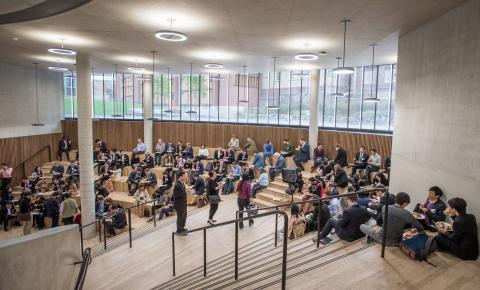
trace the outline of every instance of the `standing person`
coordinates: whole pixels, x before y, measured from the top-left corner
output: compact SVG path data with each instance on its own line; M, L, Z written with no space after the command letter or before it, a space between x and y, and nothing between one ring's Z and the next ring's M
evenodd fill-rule
M302 164L302 162L306 162L311 159L310 158L310 145L306 142L304 138L300 138L300 144L298 148L297 147L298 153L298 155L294 156L293 159L296 165L301 171L305 170Z
M266 160L268 157L271 166L273 166L273 159L272 159L274 152L274 147L270 140L267 140L265 144L264 143L263 157L265 165L266 165Z
M10 187L12 177L13 169L6 163L2 163L2 165L0 169L1 186L1 190L2 192L4 191Z
M217 183L216 179L217 177L215 173L216 172L210 171L208 174L209 177L207 182L206 189L206 194L209 201L210 206L209 213L209 217L207 222L212 225L217 221L213 219L215 214L218 209L218 204L220 200L219 193L219 191L222 186L222 185Z
M176 221L177 226L176 235L187 235L185 226L187 217L187 196L185 184L187 183L187 176L185 171L179 171L173 190L174 206L175 210L177 214L177 223Z
M243 211L248 208L248 207L251 203L252 191L252 187L249 181L248 182L248 177L245 173L239 182L237 186L238 196L237 202L239 210L239 219L243 218ZM249 219L249 226L252 226L254 223L253 219ZM239 228L242 229L243 227L243 222L239 222Z
M31 210L32 212L31 203L31 194L29 191L25 191L21 193L21 198L19 201L19 213L18 217L19 221L20 221L24 222L23 233L25 235L27 235L31 233L32 223Z
M250 156L254 156L257 151L258 151L256 143L251 137L248 137L247 140L246 144L243 147L246 152L247 150L248 155Z
M71 192L65 192L63 201L60 205L60 216L63 223L65 225L73 224L74 217L75 215L78 211L78 207L76 202L72 197L72 196Z
M338 164L342 167L344 167L348 165L347 157L347 153L345 149L339 144L335 144L334 147L337 152L337 154L334 160L335 165L336 164Z
M69 153L71 149L71 142L66 136L62 136L64 137L59 141L58 148L58 160L62 161L62 157L63 153L65 153L68 162L70 160L69 155Z

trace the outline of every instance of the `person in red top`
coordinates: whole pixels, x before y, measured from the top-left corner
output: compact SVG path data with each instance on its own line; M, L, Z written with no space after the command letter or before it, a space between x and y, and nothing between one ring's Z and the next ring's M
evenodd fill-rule
M252 196L252 187L250 182L249 181L248 175L244 174L243 175L237 186L238 196L237 204L240 212L239 213L239 218L243 218L243 210L248 209L249 205L253 203L254 202L250 200ZM253 219L249 219L249 226L252 226L254 222ZM242 229L243 227L243 222L239 222L239 228Z
M6 163L2 163L2 165L0 169L1 187L2 192L10 187L12 177L13 169Z

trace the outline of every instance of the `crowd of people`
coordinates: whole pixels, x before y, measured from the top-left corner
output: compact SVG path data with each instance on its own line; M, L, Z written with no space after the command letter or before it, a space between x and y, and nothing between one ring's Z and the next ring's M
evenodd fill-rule
M254 138L248 138L243 146L234 134L225 149L218 145L211 153L203 143L195 155L192 143L180 141L175 143L158 139L153 152L147 152L145 144L138 138L136 147L131 150L131 156L124 150L108 150L107 144L99 139L95 140L94 156L98 177L95 182L96 202L95 209L97 218L113 217L107 226L109 235L115 235L117 229L126 228L125 210L108 196L113 186L111 182L127 166L132 168L127 178L128 194L133 197L139 218L150 216L146 203L156 198L157 214L147 220L162 219L175 211L177 216L177 234L186 235L187 196L192 193L196 202L203 200L210 205L207 223L213 226L216 222L215 217L222 195L232 194L236 189L239 217L243 218L243 211L255 209L254 199L259 191L267 187L287 166L286 158L291 157L296 165L295 178L288 186L286 194L300 194L303 201L313 201L291 206L287 239L291 239L320 228L320 243L330 243L333 229L338 238L348 241L353 241L365 236L374 241L380 242L384 234L382 227L385 207L389 206L388 219L387 246L398 246L404 236L405 228L413 228L412 232L420 234L427 231L438 233L435 239L440 249L446 250L463 259L476 259L478 252L477 230L475 216L466 213L466 201L458 197L448 200L447 204L442 201L443 191L437 186L431 186L426 202L417 205L412 213L406 209L410 202L410 197L407 193L389 194L388 201L385 192L388 188L390 161L387 157L382 165L382 157L375 148L360 147L353 157L353 163L348 162L348 152L339 144L334 144L335 156L331 159L322 143L317 144L310 157L310 145L301 137L296 147L287 139L283 140L281 150L275 150L273 143L267 139L259 151ZM24 233L28 235L30 225L27 216L33 216L33 225L39 228L45 227L44 217L52 218L52 226L57 226L59 218L63 224L73 223L80 214L79 209L69 191L78 188L79 170L77 161L71 160L66 172L58 161L51 167L52 181L45 182L40 168L36 168L32 175L22 182L22 193L17 213L10 187L12 170L7 164L2 164L0 171L2 195L2 220L6 231L11 223L24 222ZM71 142L65 137L59 143L59 158L64 153L69 156ZM445 222L448 215L454 219L453 227L448 228L439 226L438 222ZM305 166L310 159L311 163L308 182L304 182ZM153 167L165 167L158 183ZM53 190L54 194L46 200L41 194L47 190ZM254 225L254 220L249 218L249 226ZM366 193L365 189L375 189ZM238 226L243 229L243 222Z

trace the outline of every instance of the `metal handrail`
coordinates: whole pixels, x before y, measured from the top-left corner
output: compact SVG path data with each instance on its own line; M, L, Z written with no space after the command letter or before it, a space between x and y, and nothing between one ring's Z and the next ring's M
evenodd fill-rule
M185 233L191 233L199 231L203 231L203 244L204 276L208 275L207 274L206 241L206 233L207 229L224 226L231 224L235 224L235 276L235 280L238 280L238 223L248 220L269 216L275 214L278 218L278 215L282 215L284 218L284 236L283 243L282 266L282 285L281 289L283 290L286 288L287 252L287 237L286 239L288 228L288 216L285 212L277 210L255 215L250 217L239 218L232 220L211 225L197 228L185 231ZM176 274L175 261L175 237L176 233L172 231L172 256L173 276L177 275Z
M375 188L362 191L352 192L348 192L344 194L325 197L316 199L312 199L304 201L295 202L274 206L259 208L253 210L249 210L237 211L236 215L238 218L238 213L242 212L246 212L246 213L254 211L274 209L277 211L281 207L283 207L301 204L310 203L320 203L325 200L329 200L335 198L343 197L347 197L352 195L356 195L369 193L374 192L385 192L386 196L385 216L383 224L383 235L381 256L383 259L385 251L386 241L388 222L388 201L390 198L390 194L388 188L382 187L384 188ZM320 241L320 233L322 229L320 228L322 212L322 207L319 205L317 220L317 234L316 245L319 249ZM275 228L275 247L277 247L277 243L278 239L277 237L278 227L278 215L276 215Z
M23 172L23 175L21 175L21 179L22 179L26 176L27 176L25 165L28 162L34 158L39 154L45 150L46 148L50 149L48 151L48 157L49 163L51 160L51 145L46 145L40 149L29 157L16 165L17 166L13 167L13 174L16 174L17 170L17 169L21 167Z
M92 262L91 249L92 248L87 248L86 248L84 252L83 250L82 257L81 267L76 281L74 290L80 290L84 287L83 286L86 276L89 264Z

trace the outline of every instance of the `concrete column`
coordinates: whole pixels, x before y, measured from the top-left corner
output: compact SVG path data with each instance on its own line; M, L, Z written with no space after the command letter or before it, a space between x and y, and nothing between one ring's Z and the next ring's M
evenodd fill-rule
M153 132L153 121L149 118L153 117L152 110L152 94L153 96L152 87L152 80L144 80L143 85L143 102L144 124L144 143L146 146L146 152L152 152L152 148L153 142L152 138ZM152 77L154 76L149 76Z
M82 53L77 53L76 59L77 73L78 116L78 137L80 172L80 186L82 223L87 224L95 221L95 205L93 159L92 107L92 92L91 69L89 55ZM85 239L90 239L94 237L96 233L95 229L95 225L84 229L83 235Z
M310 145L311 155L313 158L313 151L317 144L318 140L318 106L319 84L320 70L312 70L310 74L310 107L309 114L310 118L309 123L309 136L308 141Z

